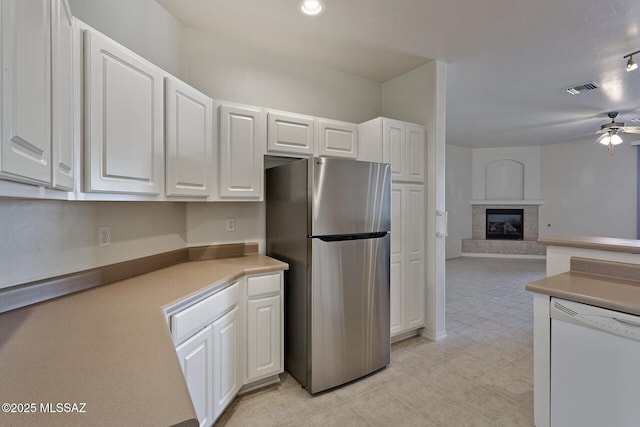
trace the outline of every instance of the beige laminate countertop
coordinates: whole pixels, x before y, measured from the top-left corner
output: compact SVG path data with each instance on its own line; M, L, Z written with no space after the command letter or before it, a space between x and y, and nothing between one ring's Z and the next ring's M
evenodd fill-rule
M530 291L578 302L636 315L640 315L640 282L578 272L567 272L527 284L526 289Z
M166 321L165 310L186 299L221 289L243 275L288 269L288 264L257 254L233 258L187 262L122 281L0 314L0 403L37 404L37 413L8 413L0 412L0 426L80 425L133 426L198 425ZM40 404L85 403L85 413L40 413Z
M605 237L579 236L558 236L560 237L538 238L539 243L551 246L561 246L601 250L617 252L622 252L640 254L640 240L625 239Z

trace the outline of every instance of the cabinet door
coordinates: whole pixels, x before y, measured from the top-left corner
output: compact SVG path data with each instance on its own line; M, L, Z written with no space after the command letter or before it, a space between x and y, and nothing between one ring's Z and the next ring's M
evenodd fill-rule
M163 115L163 72L159 69L113 41L93 31L85 31L85 94L86 158L85 162L87 183L85 191L159 194L161 189L163 163Z
M213 365L213 398L214 410L213 408L214 419L218 417L226 407L234 398L241 386L241 361L243 360L241 352L241 329L239 312L239 308L235 307L234 309L213 323Z
M390 273L390 316L391 336L403 330L403 302L405 298L404 286L405 276L404 271L405 265L404 261L405 233L404 227L405 223L404 219L405 197L404 185L400 184L392 184L391 195L391 218Z
M319 136L318 140L319 146L319 155L327 157L357 158L358 152L358 135L357 126L349 123L339 122L324 120L318 120Z
M51 66L52 74L52 187L59 189L73 191L74 183L74 125L73 121L74 103L74 90L73 51L73 19L70 8L66 0L53 0L52 5L52 62Z
M384 163L391 163L391 172L392 180L404 181L405 169L405 158L404 154L405 148L405 139L404 124L401 122L389 119L383 119L383 129Z
M425 174L425 157L426 135L425 128L421 126L409 124L406 124L405 130L406 148L405 154L406 156L405 166L406 164L406 180L412 182L424 182Z
M420 185L414 185L406 184L406 204L405 213L406 223L405 227L406 245L406 261L405 302L404 309L407 328L411 329L424 326L425 288L425 215L425 202L424 187Z
M268 119L267 142L267 152L272 153L279 153L294 154L304 156L313 156L315 147L314 123L314 119L310 117L292 114L283 114L268 112Z
M278 374L282 371L281 360L281 350L283 346L281 329L282 325L281 314L281 295L249 300L247 304L247 317L248 321L247 330L247 381L254 381L270 375Z
M4 0L0 3L2 48L1 59L2 129L0 143L0 175L6 178L29 183L49 185L51 181L51 12L51 0Z
M205 197L209 196L210 190L210 172L212 164L211 150L213 145L212 130L212 102L210 98L186 84L172 77L167 77L166 83L166 196L182 196Z
M176 350L187 385L199 422L200 426L208 426L212 424L214 419L213 414L213 399L212 376L213 361L212 354L213 349L212 342L213 337L212 326L208 326L176 348Z
M263 158L264 136L260 126L261 116L260 110L248 108L221 105L219 112L219 126L220 130L219 147L220 151L218 159L219 163L219 198L223 200L237 199L242 200L262 200L263 173Z

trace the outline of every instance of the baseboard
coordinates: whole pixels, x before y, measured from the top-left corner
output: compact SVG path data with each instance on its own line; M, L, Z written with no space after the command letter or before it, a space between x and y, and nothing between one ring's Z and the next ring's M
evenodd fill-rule
M271 376L245 385L239 390L237 395L239 396L243 394L251 392L268 386L280 383L280 378L279 373L275 375Z
M446 330L440 331L435 334L432 333L426 330L426 328L419 334L423 337L428 339L432 341L439 341L443 340L447 337Z
M408 331L391 337L391 344L419 335L419 329L415 329L415 330Z
M461 257L489 258L501 258L524 259L538 259L545 260L547 255L537 255L515 254L503 254L481 253L461 253Z

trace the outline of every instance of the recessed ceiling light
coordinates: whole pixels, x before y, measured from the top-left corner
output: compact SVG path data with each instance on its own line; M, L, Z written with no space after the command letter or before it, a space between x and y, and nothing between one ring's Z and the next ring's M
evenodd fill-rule
M325 6L323 2L319 0L302 0L299 5L299 10L304 14L310 16L315 16L321 14L324 10Z

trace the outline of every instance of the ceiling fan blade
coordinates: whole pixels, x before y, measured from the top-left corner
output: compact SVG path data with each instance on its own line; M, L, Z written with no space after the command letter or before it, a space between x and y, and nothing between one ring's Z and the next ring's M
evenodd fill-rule
M625 126L624 130L622 131L625 133L640 134L640 126Z

